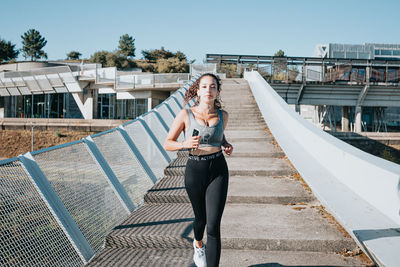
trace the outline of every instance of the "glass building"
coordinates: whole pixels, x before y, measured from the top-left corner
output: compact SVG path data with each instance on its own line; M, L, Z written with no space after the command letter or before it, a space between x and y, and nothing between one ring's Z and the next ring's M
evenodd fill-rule
M74 99L70 93L60 93L58 94L45 94L14 96L8 96L0 97L0 106L4 107L4 117L15 118L84 118ZM119 119L128 120L133 119L148 111L148 99L116 99L116 94L98 94L97 101L97 114L95 114L94 118L103 119Z
M367 43L363 45L359 44L346 44L331 43L327 44L320 44L316 46L313 55L315 57L337 58L346 59L356 59L395 60L400 60L400 44L389 44Z

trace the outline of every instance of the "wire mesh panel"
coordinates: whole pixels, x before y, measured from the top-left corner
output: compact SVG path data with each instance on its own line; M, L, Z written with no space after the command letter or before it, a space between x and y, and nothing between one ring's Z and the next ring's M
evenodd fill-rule
M183 95L179 93L175 93L174 95L182 106L183 106L184 101L185 103L184 96Z
M133 153L129 148L121 135L117 130L109 133L102 135L92 137L95 143L101 152L129 196L136 207L140 203L146 193L153 185L153 183Z
M171 113L167 107L167 106L164 102L157 107L157 109L160 115L169 128L171 126L174 119L174 117Z
M137 121L126 125L125 126L126 131L133 141L142 155L145 160L148 164L157 178L158 179L162 177L164 169L168 164L168 163L160 151L156 146L154 142L141 124Z
M157 117L156 113L153 111L151 111L141 118L143 118L143 119L147 124L150 128L160 144L162 145L164 142L166 138L168 133L166 129L164 127L161 122ZM176 156L176 152L170 151L166 151L170 158L174 158Z
M15 161L7 164L0 165L0 266L83 266L84 264L50 211L19 161Z
M83 142L79 143L41 153L34 156L35 159L45 175L60 198L92 248L96 253L100 250L103 244L106 235L109 231L129 214L123 207L119 199L107 181L107 178L99 168L88 151L86 146Z
M175 114L176 115L180 112L181 108L179 106L172 97L169 97L168 99L163 102L167 104L168 104L172 110Z
M167 106L167 104L169 104L171 100L176 103L173 99L169 98L168 102L164 102L164 103L157 107L157 111L158 110L160 115L164 120L168 127L169 128L170 128L175 118L174 117L168 109ZM184 141L184 137L183 133L181 133L177 140L181 142L182 141ZM177 115L176 113L175 115Z

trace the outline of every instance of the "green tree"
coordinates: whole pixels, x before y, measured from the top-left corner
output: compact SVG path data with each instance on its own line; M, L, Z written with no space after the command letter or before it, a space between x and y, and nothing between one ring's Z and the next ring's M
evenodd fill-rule
M99 63L103 65L101 66L106 66L107 64L107 54L110 53L110 52L102 50L103 51L98 51L93 54L89 60L89 62L95 63Z
M143 56L146 60L151 61L156 61L159 59L166 59L174 57L177 55L172 52L164 49L164 47L161 47L161 49L147 50L143 50L142 53Z
M80 58L82 54L80 52L76 51L72 51L67 54L67 59L72 60L76 60L80 59Z
M36 59L43 58L47 59L47 55L42 49L47 43L47 42L44 37L41 36L40 32L34 29L30 29L21 36L22 40L23 47L22 49L23 55L25 59L29 57L31 58L31 61L35 61Z
M187 60L187 59L186 55L182 52L181 51L177 51L175 55L175 57L182 61Z
M14 47L16 46L9 41L8 42L2 39L0 39L0 63L3 62L7 62L11 60L16 59L19 53L19 50Z
M116 67L119 69L133 68L137 66L135 62L130 59L127 58L119 53L119 51L115 52L111 52L102 50L104 51L99 51L94 53L89 60L89 62L96 63L101 63L103 67Z
M286 56L284 51L280 49L281 50L279 50L273 55L276 57L285 57Z
M119 42L119 51L126 57L135 57L135 47L134 43L135 39L127 34L125 34L121 36Z

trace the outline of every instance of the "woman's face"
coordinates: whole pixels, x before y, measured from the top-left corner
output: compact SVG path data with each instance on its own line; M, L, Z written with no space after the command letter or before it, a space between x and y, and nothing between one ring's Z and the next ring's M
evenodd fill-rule
M212 104L219 94L219 92L217 88L217 82L213 77L209 76L206 76L202 77L199 83L199 88L197 92L198 97L200 98L200 102L204 102L208 103L212 102Z

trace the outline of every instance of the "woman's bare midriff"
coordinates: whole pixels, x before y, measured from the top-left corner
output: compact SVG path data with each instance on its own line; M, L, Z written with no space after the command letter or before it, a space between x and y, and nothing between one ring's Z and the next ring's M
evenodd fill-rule
M215 147L209 146L211 147L204 147L189 151L190 154L200 156L212 154L218 152L222 150L221 147Z

